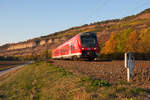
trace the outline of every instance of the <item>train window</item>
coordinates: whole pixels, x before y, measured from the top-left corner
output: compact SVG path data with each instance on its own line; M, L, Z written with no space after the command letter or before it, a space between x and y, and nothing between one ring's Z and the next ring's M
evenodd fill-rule
M74 41L71 45L71 50L75 50L76 48L76 42Z
M63 53L67 52L67 47L65 46L61 49L61 53Z
M56 52L55 50L55 55L58 55L59 53L58 49Z
M74 50L75 48L73 44L71 46L71 50Z
M61 53L63 53L63 47L61 50Z
M76 39L71 45L71 50L74 50L78 48L78 44Z
M95 47L97 42L97 37L95 36L81 36L81 40L82 46L87 47Z

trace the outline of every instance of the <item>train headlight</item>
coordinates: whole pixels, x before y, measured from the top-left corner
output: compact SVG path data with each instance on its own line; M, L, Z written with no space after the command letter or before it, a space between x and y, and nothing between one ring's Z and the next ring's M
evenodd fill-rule
M84 50L84 48L81 49Z
M94 48L95 51L97 48Z

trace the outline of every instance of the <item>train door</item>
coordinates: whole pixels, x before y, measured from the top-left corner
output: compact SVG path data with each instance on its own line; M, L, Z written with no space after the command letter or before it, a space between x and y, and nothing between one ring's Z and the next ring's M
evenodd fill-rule
M71 53L71 41L69 44L69 56Z

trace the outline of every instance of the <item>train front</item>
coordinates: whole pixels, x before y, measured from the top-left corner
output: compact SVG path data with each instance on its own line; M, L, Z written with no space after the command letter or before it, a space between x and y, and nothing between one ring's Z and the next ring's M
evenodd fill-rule
M94 60L94 57L95 59L98 55L99 51L99 47L97 37L95 33L93 32L83 32L85 33L80 33L81 47L82 54L81 57L83 58L87 58L89 60Z

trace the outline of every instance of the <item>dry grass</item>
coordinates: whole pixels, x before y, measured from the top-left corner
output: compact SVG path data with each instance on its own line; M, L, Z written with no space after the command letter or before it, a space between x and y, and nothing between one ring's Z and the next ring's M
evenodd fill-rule
M110 84L104 80L99 80L91 79L90 77L78 75L74 75L70 72L67 71L62 68L58 68L53 66L53 65L43 62L37 62L37 63L30 65L15 71L12 73L14 74L10 73L3 78L3 81L0 81L0 100L114 100L119 99L117 100L126 99L137 99L141 100L145 99L144 97L148 92L145 90L140 88L132 87L130 84L123 82L119 84L113 85Z

